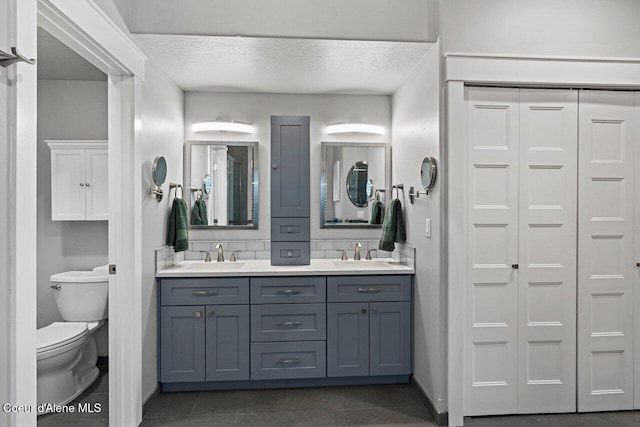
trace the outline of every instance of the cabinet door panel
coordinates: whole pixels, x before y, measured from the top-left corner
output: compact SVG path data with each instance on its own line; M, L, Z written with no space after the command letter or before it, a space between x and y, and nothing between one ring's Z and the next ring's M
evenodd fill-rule
M310 158L309 124L311 118L304 116L271 116L271 123L271 217L309 217L310 209L310 176L309 172Z
M85 149L65 149L63 150L51 150L51 186L52 220L83 220L86 218L85 207L86 189L85 191Z
M220 306L207 306L206 337L206 381L249 380L249 305L222 305Z
M161 307L161 325L160 336L161 344L160 349L161 357L160 382L185 382L204 381L205 377L205 325L204 306L177 306L175 307Z
M87 149L85 156L86 160L85 163L86 167L85 178L86 202L86 220L108 220L109 207L108 204L108 149Z
M381 375L407 375L411 373L411 302L388 302L384 303L370 303L370 375L374 376Z
M352 376L369 376L369 322L368 303L329 303L327 307L327 376L331 377Z

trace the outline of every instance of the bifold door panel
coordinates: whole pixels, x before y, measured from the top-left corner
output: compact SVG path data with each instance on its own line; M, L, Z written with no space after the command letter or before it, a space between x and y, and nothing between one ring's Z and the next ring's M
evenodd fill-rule
M472 415L541 412L570 412L575 410L575 346L576 262L577 92L568 90L528 90L497 88L467 88L468 107L469 271L466 304L466 334L464 354L464 414Z

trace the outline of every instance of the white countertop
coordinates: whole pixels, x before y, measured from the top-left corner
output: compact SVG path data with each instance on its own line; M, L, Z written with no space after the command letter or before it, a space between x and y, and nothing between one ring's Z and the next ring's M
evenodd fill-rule
M175 265L157 272L155 276L160 278L173 277L216 277L220 276L231 277L268 276L342 275L387 274L415 274L415 269L389 258L380 258L371 260L352 261L354 260L343 261L331 259L312 259L310 265L300 266L272 266L270 260L240 260L234 263L226 261L222 263L198 261L183 261Z

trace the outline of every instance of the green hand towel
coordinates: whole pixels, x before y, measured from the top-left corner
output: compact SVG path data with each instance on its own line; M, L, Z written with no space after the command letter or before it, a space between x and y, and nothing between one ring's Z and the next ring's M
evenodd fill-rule
M372 206L371 217L369 223L372 224L381 224L383 223L384 215L384 210L385 208L383 204L378 200L377 200L373 202Z
M186 203L183 199L175 198L173 202L169 220L168 229L167 244L173 246L175 252L178 252L187 250L189 245L188 234L188 220L187 207Z
M203 225L208 225L208 218L206 202L203 200L198 200L197 203L199 204L199 208L200 214L199 213L200 219L200 224Z
M396 248L394 242L404 242L406 239L406 233L401 204L399 200L395 198L387 207L382 228L382 234L379 246L379 250L392 251Z
M193 206L191 212L191 224L194 225L200 225L202 224L200 212L199 201L196 201Z

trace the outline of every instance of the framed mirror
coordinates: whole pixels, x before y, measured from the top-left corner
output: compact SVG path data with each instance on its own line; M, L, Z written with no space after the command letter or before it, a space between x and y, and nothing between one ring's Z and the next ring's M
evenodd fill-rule
M391 194L388 189L391 185L391 144L381 143L339 142L322 142L321 189L321 228L380 228L382 221L379 215L374 214L385 206Z
M258 229L259 196L258 142L220 141L190 141L185 144L184 165L185 200L189 208L190 228ZM192 210L198 209L197 221L192 222Z

